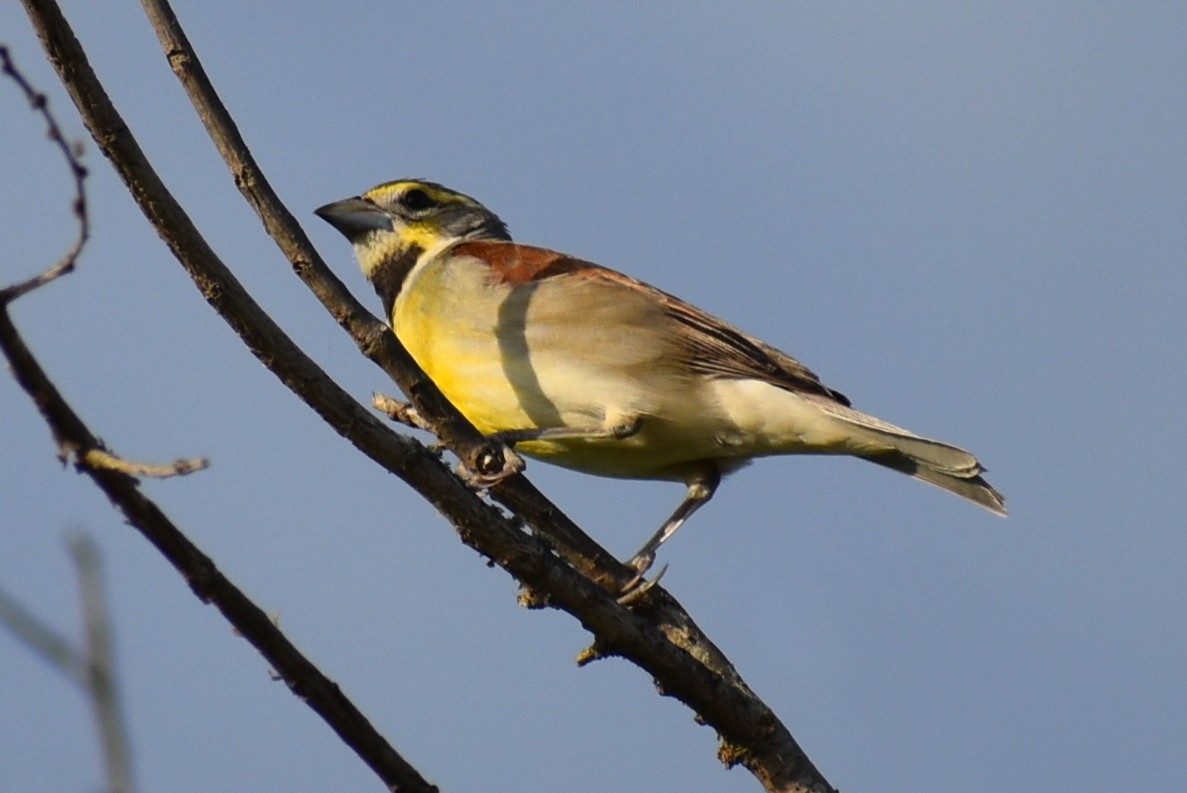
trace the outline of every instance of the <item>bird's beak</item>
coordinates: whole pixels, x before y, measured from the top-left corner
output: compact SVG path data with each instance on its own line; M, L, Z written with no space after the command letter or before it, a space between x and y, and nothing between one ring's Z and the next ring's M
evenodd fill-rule
M315 214L330 224L352 242L366 233L374 231L394 231L390 216L372 202L358 197L354 197L327 204L315 210Z

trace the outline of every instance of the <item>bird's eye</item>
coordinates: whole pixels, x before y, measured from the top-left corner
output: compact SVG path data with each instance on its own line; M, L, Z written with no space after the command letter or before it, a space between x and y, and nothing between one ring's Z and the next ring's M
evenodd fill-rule
M413 212L418 212L426 210L432 206L434 202L427 192L418 188L412 188L403 193L400 199L400 203L407 209Z

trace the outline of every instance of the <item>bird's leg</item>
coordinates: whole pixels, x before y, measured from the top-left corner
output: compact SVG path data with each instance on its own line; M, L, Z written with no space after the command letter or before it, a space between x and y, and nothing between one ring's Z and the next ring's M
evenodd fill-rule
M637 574L628 582L623 591L628 593L639 585L648 569L653 565L658 548L676 532L697 510L711 499L721 480L721 473L715 466L708 466L687 482L687 496L663 525L625 565L636 570Z
M490 440L500 442L510 446L526 441L583 439L592 440L621 440L637 434L641 427L642 421L638 416L629 420L606 426L534 428L530 429L511 430L495 433L489 436Z

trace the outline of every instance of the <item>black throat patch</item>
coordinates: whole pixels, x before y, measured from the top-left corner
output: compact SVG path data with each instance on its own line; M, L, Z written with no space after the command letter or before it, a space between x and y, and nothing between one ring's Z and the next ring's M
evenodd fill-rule
M418 246L413 246L383 261L372 271L370 280L382 302L385 318L392 323L392 311L397 297L407 277L424 249Z

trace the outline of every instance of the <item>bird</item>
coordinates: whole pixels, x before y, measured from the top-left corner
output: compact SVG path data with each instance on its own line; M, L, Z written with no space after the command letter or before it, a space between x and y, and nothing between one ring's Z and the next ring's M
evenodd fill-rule
M961 448L919 435L852 408L850 400L793 357L674 296L620 272L555 250L516 243L499 216L468 195L424 179L397 179L314 210L350 242L364 276L373 285L396 337L448 400L483 434L533 458L581 472L615 478L683 482L686 494L673 513L626 564L641 577L654 563L658 549L715 493L723 478L759 457L799 454L851 455L942 488L1004 517L1004 497L981 476L985 470L975 456Z

